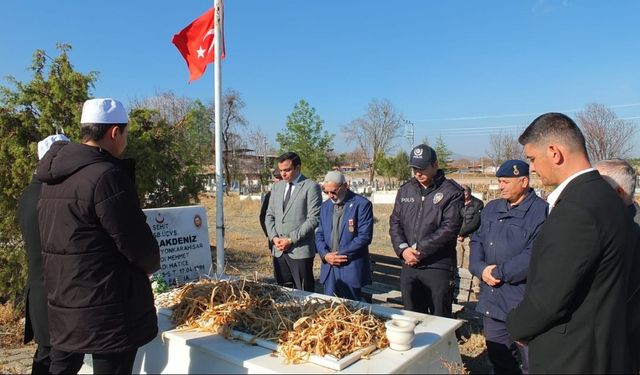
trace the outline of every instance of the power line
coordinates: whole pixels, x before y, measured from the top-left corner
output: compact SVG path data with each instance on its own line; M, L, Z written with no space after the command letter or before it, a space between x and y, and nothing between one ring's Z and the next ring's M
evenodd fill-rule
M418 122L451 121L475 120L488 119L508 118L519 117L536 116L545 112L541 111L540 112L528 113L505 114L491 115L482 115L462 117L438 118L434 118L419 120L414 120ZM638 103L619 104L607 106L609 108L618 108L635 107L640 106L640 102ZM562 113L581 111L585 109L583 108L574 109L556 110L556 112L564 112Z
M472 127L434 129L433 132L445 136L475 136L492 135L503 132L504 133L513 133L523 131L526 127L526 125L506 125L502 126ZM619 118L619 120L624 120L629 122L636 126L640 125L640 116Z

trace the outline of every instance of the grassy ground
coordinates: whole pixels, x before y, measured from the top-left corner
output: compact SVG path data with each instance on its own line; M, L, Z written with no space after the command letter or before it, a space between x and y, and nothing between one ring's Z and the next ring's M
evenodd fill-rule
M225 226L225 269L227 274L261 279L269 281L273 280L271 259L266 240L259 223L260 202L248 199L240 200L238 196L225 197L224 204ZM490 373L492 369L486 356L486 348L481 332L481 321L474 311L475 302L469 302L459 318L466 320L465 324L459 331L459 346L465 368L451 368L455 372ZM22 336L24 321L11 305L0 305L0 349L23 347ZM388 219L393 205L374 205L375 222L373 243L370 248L372 253L395 255L390 244ZM202 195L201 204L207 208L210 240L211 244L216 245L216 201L212 195ZM0 364L0 373L16 373L11 364ZM319 275L319 261L316 256L314 271ZM214 248L212 259L215 265L216 259L216 252Z

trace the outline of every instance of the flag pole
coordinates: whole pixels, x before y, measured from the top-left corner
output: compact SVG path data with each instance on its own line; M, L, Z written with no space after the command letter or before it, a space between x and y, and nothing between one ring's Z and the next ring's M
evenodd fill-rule
M221 0L214 0L214 51L215 55L214 64L214 94L215 128L215 154L216 176L216 259L217 269L216 273L220 276L224 274L225 265L224 236L224 223L223 200L224 189L223 184L223 173L222 128L221 119L222 119L221 90L221 26L222 28L221 17L222 12L221 5Z

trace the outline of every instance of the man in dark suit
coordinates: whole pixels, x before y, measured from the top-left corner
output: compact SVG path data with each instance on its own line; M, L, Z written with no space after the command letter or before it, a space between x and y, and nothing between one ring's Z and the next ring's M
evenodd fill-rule
M265 222L266 214L267 209L270 201L271 191L268 191L265 195L262 202L259 217L260 224L265 235L268 239L268 234ZM272 183L274 184L282 180L282 178L279 170L277 169L272 172L273 179L272 177ZM272 245L269 243L269 247Z
M315 287L315 282L313 274L313 259L316 253L315 238L315 230L318 225L320 207L322 200L320 185L301 174L301 161L299 156L292 152L288 152L277 158L278 168L284 181L274 184L265 219L269 239L273 245L271 249L273 258L274 274L277 284L313 292Z
M532 171L536 171L545 186L558 186L548 197L549 215L534 244L524 299L507 317L507 328L513 339L529 344L529 364L531 373L625 373L631 371L631 361L627 338L627 270L625 264L633 254L632 223L621 200L590 164L583 135L572 119L561 113L547 113L535 119L519 138Z
M335 171L331 171L325 176L323 188L329 199L322 203L320 214L320 221L316 236L316 246L322 262L321 268L320 281L324 286L324 294L358 301L362 298L361 287L371 283L371 270L369 248L373 234L373 212L371 202L364 197L353 192L349 189L342 173Z
M51 347L48 333L47 303L42 260L37 208L42 183L34 175L31 182L23 191L19 200L17 211L17 217L27 253L28 265L28 274L26 290L26 298L24 344L34 340L38 345L32 361L32 374L48 374L51 361L50 356ZM50 135L38 143L38 158L41 160L54 142L69 142L68 138L62 134Z

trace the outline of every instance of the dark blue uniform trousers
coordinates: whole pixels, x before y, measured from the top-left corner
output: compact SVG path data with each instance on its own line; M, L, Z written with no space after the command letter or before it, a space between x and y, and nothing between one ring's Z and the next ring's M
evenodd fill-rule
M495 374L501 374L528 373L528 347L515 343L513 339L509 336L505 322L484 316L483 318L484 332L489 358L493 365ZM522 363L522 369L518 362L518 355Z
M453 272L448 270L436 269L420 269L407 267L403 267L401 274L401 288L403 303L407 310L449 318L452 318L453 278Z

